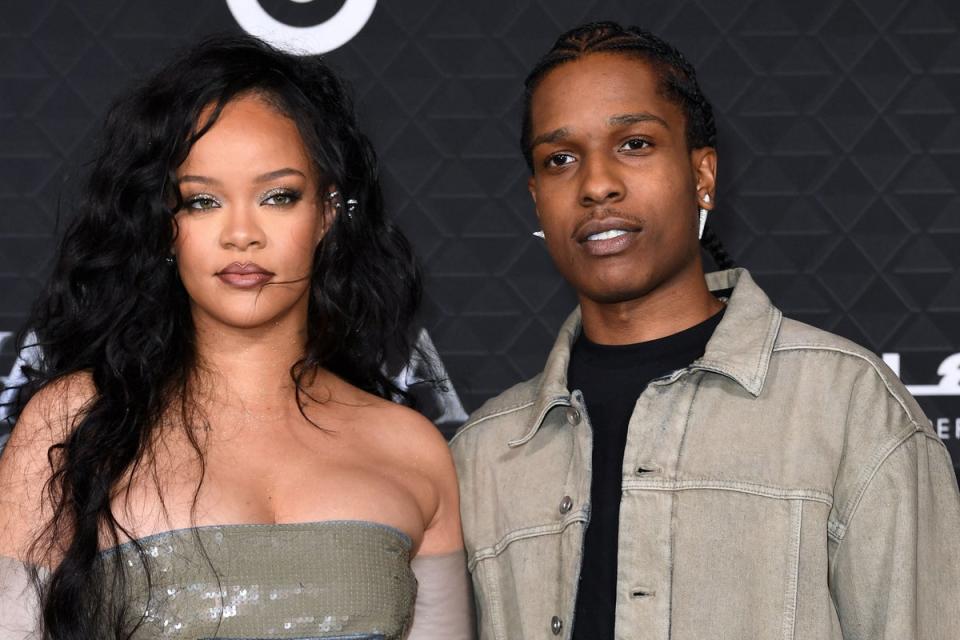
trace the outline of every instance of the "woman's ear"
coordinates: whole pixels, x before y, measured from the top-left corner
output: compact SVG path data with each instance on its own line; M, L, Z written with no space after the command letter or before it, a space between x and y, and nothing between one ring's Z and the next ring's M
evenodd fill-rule
M336 184L330 184L323 190L322 201L320 209L321 215L321 223L319 227L320 234L317 242L325 235L344 208L344 200L339 188Z

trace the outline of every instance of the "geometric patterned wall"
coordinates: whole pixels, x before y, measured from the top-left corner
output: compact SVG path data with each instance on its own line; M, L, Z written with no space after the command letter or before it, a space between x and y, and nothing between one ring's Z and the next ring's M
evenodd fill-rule
M955 0L568 0L381 0L360 35L326 57L353 85L364 125L379 151L388 205L416 246L428 277L424 320L467 409L540 369L555 331L575 300L530 232L537 228L525 186L527 174L517 146L521 83L527 69L561 31L584 20L610 18L647 27L679 46L697 67L702 86L715 105L719 130L720 186L713 223L738 263L749 268L786 314L851 338L879 353L898 354L901 373L960 462L960 355L960 305L960 3ZM239 29L224 0L34 0L0 5L0 333L17 331L49 267L58 221L70 216L73 190L110 99L175 49L205 34ZM278 18L300 26L324 22L344 1L260 0L262 7ZM13 341L0 344L0 374L13 364Z

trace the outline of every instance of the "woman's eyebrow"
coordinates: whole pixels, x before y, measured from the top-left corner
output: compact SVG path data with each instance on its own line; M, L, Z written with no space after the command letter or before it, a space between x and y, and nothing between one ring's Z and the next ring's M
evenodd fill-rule
M287 167L262 174L253 179L256 182L267 182L282 177L293 175L304 177L306 177L304 173L296 169Z
M288 167L272 171L259 175L254 178L254 182L267 182L282 177L293 175L306 177L304 173L296 169ZM217 179L205 176L197 175L184 175L179 178L179 183L192 182L208 185L217 186L221 184Z
M184 175L177 180L181 183L188 182L193 182L208 185L213 185L215 186L221 184L218 180L209 177L197 175Z

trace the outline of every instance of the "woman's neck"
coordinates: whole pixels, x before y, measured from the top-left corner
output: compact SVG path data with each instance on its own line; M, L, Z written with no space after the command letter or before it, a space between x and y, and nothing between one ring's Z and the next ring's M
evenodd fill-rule
M199 391L201 396L217 404L225 403L230 405L239 399L247 409L276 409L294 403L293 384L290 374L291 367L303 357L306 341L305 319L286 317L256 328L229 326L208 317L195 315L196 345L201 378L206 382Z

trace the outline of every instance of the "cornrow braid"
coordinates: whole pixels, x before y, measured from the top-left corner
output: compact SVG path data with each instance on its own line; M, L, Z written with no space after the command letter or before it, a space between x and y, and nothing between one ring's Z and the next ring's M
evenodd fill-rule
M719 270L734 268L736 264L727 252L715 231L708 222L701 238L701 245L709 254Z
M636 26L624 27L610 20L585 24L568 31L560 36L549 51L536 64L525 80L525 87L520 146L529 169L533 172L532 143L532 118L531 107L533 94L548 72L561 65L595 53L618 53L639 58L650 63L660 80L662 94L681 109L685 120L687 149L717 147L717 131L712 106L699 87L695 70L678 49L652 33ZM707 227L701 243L721 269L735 265L715 232Z

